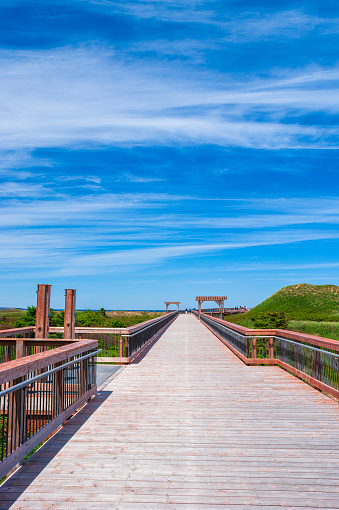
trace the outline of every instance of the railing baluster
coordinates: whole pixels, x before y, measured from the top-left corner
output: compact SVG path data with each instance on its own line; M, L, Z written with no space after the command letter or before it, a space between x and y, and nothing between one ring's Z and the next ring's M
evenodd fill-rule
M330 339L322 339L308 335L287 331L275 330L276 336L272 336L272 330L268 330L267 336L262 335L262 330L253 330L211 317L201 312L200 321L210 329L236 353L245 362L249 364L265 364L267 358L277 365L285 369L327 394L339 400L339 348L338 343ZM298 340L292 340L279 335L290 335ZM197 312L192 313L198 318Z
M251 352L252 350L251 355L252 359L256 359L257 357L257 348L256 337L252 337L251 340L251 348L252 346Z

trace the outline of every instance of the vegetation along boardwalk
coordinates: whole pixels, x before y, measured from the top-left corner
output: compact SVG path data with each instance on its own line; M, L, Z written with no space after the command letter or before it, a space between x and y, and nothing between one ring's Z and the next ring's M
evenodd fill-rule
M1 489L0 509L157 509L219 509L223 507L238 510L321 508L339 508L339 408L338 404L280 368L263 366L246 366L193 316L181 314L143 357L122 370L99 395L95 398L17 471Z

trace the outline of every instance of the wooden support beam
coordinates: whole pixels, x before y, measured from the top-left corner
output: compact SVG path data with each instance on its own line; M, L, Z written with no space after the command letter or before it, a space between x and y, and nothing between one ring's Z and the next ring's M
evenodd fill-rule
M16 359L26 356L25 341L22 339L17 339L16 342Z
M49 322L50 305L51 285L44 285L38 284L37 295L36 325L36 338L48 338Z
M65 289L65 301L64 324L64 339L75 339L75 318L76 296L76 289Z

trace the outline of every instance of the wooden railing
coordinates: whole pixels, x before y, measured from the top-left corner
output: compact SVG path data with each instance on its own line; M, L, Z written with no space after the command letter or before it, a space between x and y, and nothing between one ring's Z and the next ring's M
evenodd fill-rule
M81 340L82 338L93 339L98 342L98 346L102 351L96 359L100 362L129 363L152 341L178 316L178 312L174 311L165 315L125 328L111 328L75 327L75 338ZM64 327L49 327L49 333L58 335L62 338L64 331Z
M95 394L96 390L95 354L97 354L97 342L92 340L84 340L80 342L73 341L69 344L56 347L51 351L45 351L2 363L0 369L0 479L13 468L24 461L25 456L44 440L89 399ZM48 339L43 339L42 344L52 342Z
M249 310L248 309L244 307L236 307L234 308L224 308L222 312L224 316L225 315L232 315L236 314L245 313ZM209 314L211 315L216 314L220 314L220 312L219 308L205 308L201 310L201 313Z
M0 338L10 337L14 337L18 336L23 337L28 336L32 333L35 333L35 327L33 326L27 326L29 327L16 328L1 330L0 331Z
M48 331L50 335L57 337L48 339L24 338L31 336L35 333L35 327L33 326L22 328L18 328L7 330L0 330L0 363L8 361L44 350L49 350L84 338L94 340L98 342L98 347L101 351L100 355L96 357L97 362L130 363L146 345L162 332L165 327L177 317L178 313L176 310L165 315L125 328L75 327L75 339L71 340L64 339L64 327L49 327Z
M61 346L76 342L74 340L58 339L12 338L0 338L0 364L6 362L16 359L57 348Z
M202 313L199 320L208 328L244 362L248 365L276 365L288 371L319 390L339 400L339 341L286 330L272 329L250 329L219 319L212 317ZM198 313L194 311L194 315L198 317Z

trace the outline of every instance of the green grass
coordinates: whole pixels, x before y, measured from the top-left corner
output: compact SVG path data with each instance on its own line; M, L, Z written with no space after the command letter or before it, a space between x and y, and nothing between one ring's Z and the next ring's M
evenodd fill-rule
M106 312L103 308L99 311L86 310L76 312L76 326L83 327L93 327L122 328L138 324L163 315L163 313L149 312L129 312L125 311L111 312ZM20 327L34 326L36 318L36 306L29 306L27 310L10 309L6 310L0 310L0 329L6 329ZM50 309L50 326L64 326L64 312Z
M106 313L104 309L100 309L103 311L97 311L87 310L80 312L76 312L76 326L89 327L99 327L118 328L122 328L138 324L163 315L163 313L149 312L130 312L126 311L108 312Z
M339 322L339 287L334 285L319 285L300 284L284 287L248 312L244 314L226 317L226 320L246 327L253 328L254 326L252 319L261 313L270 312L283 312L290 321Z
M299 332L326 338L334 339L335 340L339 340L339 322L323 321L297 320L290 320L286 329ZM254 330L254 325L250 318L246 318L244 313L244 316L235 316L225 317L228 321Z
M230 316L225 316L224 320L232 323L240 325L247 328L253 329L254 325L251 319L252 318L247 317L247 313L243 314L241 314Z
M288 325L288 329L295 331L302 332L307 334L316 335L321 337L339 340L339 322L327 322L305 321L290 321Z
M21 318L26 314L26 310L12 309L9 309L5 310L0 310L0 329L9 329L13 328L16 321Z
M339 321L339 287L334 285L319 285L299 284L285 287L280 290L246 313L247 318L253 317L259 313L264 312L284 312L290 320L294 320L335 321Z
M244 314L225 317L227 321L249 328L255 327L252 319L261 313L270 312L284 312L289 319L287 329L331 339L339 340L339 287L332 285L317 285L299 284L285 287L281 289L248 312Z

